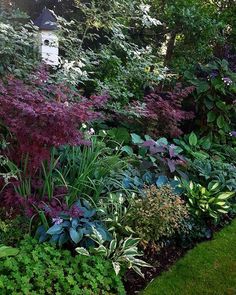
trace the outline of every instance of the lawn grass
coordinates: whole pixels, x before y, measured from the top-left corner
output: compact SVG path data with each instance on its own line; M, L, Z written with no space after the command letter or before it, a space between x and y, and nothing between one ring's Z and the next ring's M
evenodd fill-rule
M146 289L142 293L142 295L209 295L236 295L236 219L231 224L215 235L213 240L199 244L192 250L187 253L186 256L179 260L168 272L164 273L149 284Z

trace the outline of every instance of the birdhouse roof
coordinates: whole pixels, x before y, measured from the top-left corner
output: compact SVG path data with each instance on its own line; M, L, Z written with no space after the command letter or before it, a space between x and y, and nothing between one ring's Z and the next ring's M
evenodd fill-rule
M56 30L58 29L57 20L56 16L53 11L46 8L45 7L39 16L34 22L35 25L39 27L40 30Z

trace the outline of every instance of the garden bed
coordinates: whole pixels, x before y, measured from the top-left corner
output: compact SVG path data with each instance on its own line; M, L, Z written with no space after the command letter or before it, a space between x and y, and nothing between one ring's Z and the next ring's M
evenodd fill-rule
M139 293L154 278L171 269L201 245L196 244L212 239L213 234L229 223L236 214L236 41L234 1L176 0L170 6L169 1L117 0L112 1L48 0L11 0L0 3L0 295L53 295L57 294L80 295L122 295ZM45 28L49 29L50 40L46 39ZM51 59L45 57L46 50ZM39 35L43 42L39 44Z

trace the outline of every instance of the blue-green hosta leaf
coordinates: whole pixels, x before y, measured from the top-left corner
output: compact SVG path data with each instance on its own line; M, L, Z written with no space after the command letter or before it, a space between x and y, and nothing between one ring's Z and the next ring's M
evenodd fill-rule
M61 224L59 225L56 224L54 225L48 229L47 234L52 235L61 234L63 231L64 230Z
M96 225L97 229L97 230L100 234L101 235L103 240L105 241L109 241L113 238L112 237L108 231L106 229L99 225Z
M160 187L167 184L168 183L168 179L167 176L163 175L161 175L157 178L156 183L157 187Z
M129 155L133 155L134 153L132 147L128 146L123 146L121 149L121 151L125 152Z
M89 210L83 209L81 210L83 210L83 214L85 218L90 218L96 214L96 209Z
M58 246L61 247L62 247L62 245L66 243L69 239L69 236L67 232L65 232L61 234L58 240Z
M49 236L48 234L45 233L47 232L43 233L42 233L39 238L39 243L42 243L48 240Z
M145 140L154 140L148 135L146 135L144 136Z
M156 142L157 145L164 145L164 146L168 145L168 140L167 139L163 137L164 138L159 138Z
M61 234L54 234L53 236L52 234L50 241L49 241L52 245L56 246L60 238Z
M75 230L74 228L70 228L69 232L70 234L70 236L72 240L75 244L77 244L82 240L83 236L83 231L79 229L80 230Z
M72 228L76 229L77 228L79 224L79 220L77 218L73 218L71 222Z
M65 227L70 227L71 225L70 221L65 221L59 225L63 226L61 227L67 228Z
M131 134L132 142L135 144L140 144L144 142L142 138L138 135L134 133Z

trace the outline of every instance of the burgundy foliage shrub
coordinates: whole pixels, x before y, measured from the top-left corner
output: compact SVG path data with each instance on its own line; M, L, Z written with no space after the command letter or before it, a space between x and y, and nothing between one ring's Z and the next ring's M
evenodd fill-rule
M0 117L2 122L14 137L14 143L11 142L15 152L10 155L16 155L19 161L25 155L29 156L31 166L35 168L39 167L42 161L49 158L50 148L67 144L74 145L78 145L86 143L81 132L78 129L82 123L91 121L99 117L100 113L96 110L105 103L108 97L106 95L102 96L94 96L89 99L82 98L64 84L50 84L47 75L45 71L40 71L30 78L26 85L26 83L13 77L9 77L6 83L0 82Z
M177 137L182 134L182 130L180 129L180 125L184 120L188 120L194 118L194 113L191 111L187 111L183 109L183 101L194 91L194 87L189 87L183 88L179 82L172 92L159 92L158 90L147 95L144 99L144 103L141 103L138 101L132 103L131 110L135 112L142 119L144 127L148 125L150 128L147 132L156 136Z
M15 216L18 214L24 215L30 218L37 215L38 211L43 211L46 215L46 216L51 218L55 218L62 212L72 217L76 217L81 216L83 212L73 205L70 207L66 204L65 197L68 191L66 187L56 187L53 193L53 197L51 199L46 195L41 197L33 185L32 188L32 194L26 198L21 196L17 193L12 185L8 185L1 194L2 200L1 198L1 203L2 207L4 207L6 212L12 212Z

